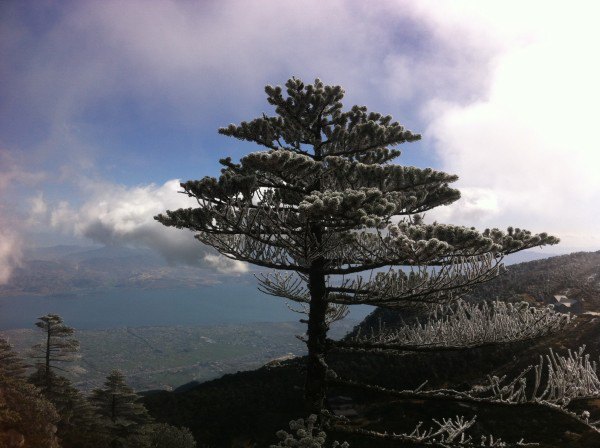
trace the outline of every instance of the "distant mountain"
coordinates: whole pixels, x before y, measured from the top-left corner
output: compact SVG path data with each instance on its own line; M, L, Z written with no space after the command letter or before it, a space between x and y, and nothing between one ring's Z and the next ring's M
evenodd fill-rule
M531 250L527 250L519 252L509 255L505 257L504 261L503 261L506 266L511 265L533 261L546 259L558 256L558 254L550 252Z
M172 266L156 253L148 249L124 247L92 247L70 246L54 246L26 251L22 265L16 268L8 282L0 287L0 297L23 295L46 295L71 293L79 291L111 287L128 287L151 288L174 287L193 287L217 283L218 275L206 269L187 266Z
M211 270L188 266L174 266L167 263L160 255L146 248L61 245L25 250L23 264L15 269L7 284L0 285L0 297L27 295L40 295L67 294L76 292L115 287L154 288L185 287L197 287L218 283L220 276ZM513 256L507 262L519 262L525 260L542 258L549 256L540 252L527 251Z
M471 295L476 298L485 299L495 298L506 299L516 295L529 296L539 301L547 301L552 296L558 294L565 294L584 303L584 309L588 311L600 311L600 251L596 252L578 252L510 266L506 273L487 283L481 285L474 289Z
M579 311L593 311L600 312L600 251L596 252L581 252L507 265L507 271L493 280L475 287L465 298L472 300L496 300L527 301L531 303L540 305L552 303L554 295L566 295L570 298L575 299L582 305ZM397 310L381 308L376 308L359 326L362 331L370 331L370 328L377 328L382 324L389 326L396 326L421 315L424 310ZM533 254L526 251L521 254L521 258L529 258ZM514 257L508 261L515 261Z

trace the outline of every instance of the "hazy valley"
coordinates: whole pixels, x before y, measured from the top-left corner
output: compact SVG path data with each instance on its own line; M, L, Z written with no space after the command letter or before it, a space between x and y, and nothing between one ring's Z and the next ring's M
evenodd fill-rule
M305 355L306 346L294 336L304 332L304 326L296 322L283 323L257 323L186 327L182 326L138 327L115 328L108 330L78 330L75 335L80 342L79 373L67 375L78 388L87 391L100 386L109 372L115 368L124 372L130 385L136 390L164 389L169 390L191 382L201 382L214 379L228 373L254 369L280 358ZM40 341L40 333L35 329L18 329L14 330L0 330L0 336L7 338L21 354L26 355L29 348ZM342 325L338 325L333 332L338 338L350 330L357 321L347 321Z

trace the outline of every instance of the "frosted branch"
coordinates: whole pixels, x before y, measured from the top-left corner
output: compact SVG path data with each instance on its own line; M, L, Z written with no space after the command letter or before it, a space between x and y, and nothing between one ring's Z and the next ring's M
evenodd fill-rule
M501 260L490 254L473 257L457 257L450 259L446 265L435 268L424 266L413 268L408 274L400 269L391 269L387 272L378 272L373 279L366 281L361 276L343 281L341 285L328 287L329 294L328 301L345 304L366 304L389 307L397 307L412 303L442 303L455 298L457 294L464 293L477 284L485 282L494 278L500 273Z
M451 401L487 405L508 406L539 405L560 413L600 433L599 422L589 422L590 413L586 410L578 415L567 407L573 400L600 398L600 382L596 362L590 362L589 355L584 354L585 346L575 351L568 351L566 356L557 355L552 351L545 357L541 357L537 365L529 366L509 381L506 377L488 376L486 383L474 386L470 391L459 391L451 389L421 390L420 388L413 390L396 390L338 378L331 378L329 383L391 395L400 399L415 399L441 401Z
M306 281L300 276L294 273L282 273L276 272L272 273L255 275L259 283L258 289L262 292L269 295L285 298L300 303L310 303L310 293L306 286Z
M532 307L524 302L514 304L497 301L474 303L461 300L452 305L438 305L426 321L391 329L381 328L365 335L359 335L347 341L335 343L339 347L366 349L420 351L433 351L470 348L531 339L541 337L564 329L573 319L572 315L555 312L552 307Z
M597 363L590 360L589 354L584 354L585 345L574 351L568 350L566 356L557 355L551 348L548 355L540 357L538 364L530 366L510 382L506 382L506 377L489 376L487 384L474 387L470 393L474 396L483 397L495 400L520 403L527 402L550 404L565 409L571 401L577 399L596 398L600 397L600 380L598 376ZM528 372L533 372L533 387L528 387L527 376Z
M437 447L444 448L461 447L465 448L472 447L494 447L498 448L502 447L506 448L511 447L526 447L539 446L535 443L526 443L522 440L516 443L508 443L492 436L482 437L479 442L476 441L466 433L476 422L476 415L469 420L463 416L457 416L454 418L445 418L440 421L433 419L435 426L427 428L423 428L423 422L421 422L409 433L381 432L361 428L337 425L335 429L348 433L358 434L374 438L390 440L401 442L408 445Z

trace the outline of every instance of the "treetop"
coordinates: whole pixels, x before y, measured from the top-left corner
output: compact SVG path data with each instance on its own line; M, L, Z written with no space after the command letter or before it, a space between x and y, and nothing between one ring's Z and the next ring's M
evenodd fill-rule
M408 130L390 116L368 111L365 106L354 106L346 112L342 112L344 92L341 86L326 86L317 78L313 84L304 84L300 79L292 78L285 83L287 98L283 94L283 89L279 86L266 86L267 101L275 107L276 116L272 117L265 115L248 122L244 121L238 125L232 124L218 130L221 134L253 142L271 149L282 149L305 155L318 161L326 155L337 155L368 163L388 161L400 155L399 150L391 150L387 147L421 139L419 135Z

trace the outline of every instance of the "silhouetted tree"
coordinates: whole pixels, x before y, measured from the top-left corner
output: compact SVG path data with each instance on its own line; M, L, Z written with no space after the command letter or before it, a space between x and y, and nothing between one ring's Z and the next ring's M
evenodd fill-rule
M6 377L21 378L25 377L26 367L24 362L16 353L6 339L0 338L0 374Z
M23 362L12 349L6 340L0 338L0 447L15 448L24 446L28 447L55 448L59 446L55 432L58 415L54 407L40 392L37 388L26 381L24 366Z
M30 356L36 361L36 371L32 377L32 381L50 398L53 394L53 389L59 380L56 370L65 372L64 363L71 363L77 359L77 352L79 348L79 343L73 336L74 332L73 328L65 325L62 318L56 314L48 314L39 318L35 325L40 328L43 334L43 341L37 344L32 347Z
M98 413L104 420L111 442L111 447L127 447L142 444L143 432L144 425L150 423L151 419L143 405L139 401L138 395L126 384L124 375L119 370L113 370L107 377L103 388L94 389L89 399Z

